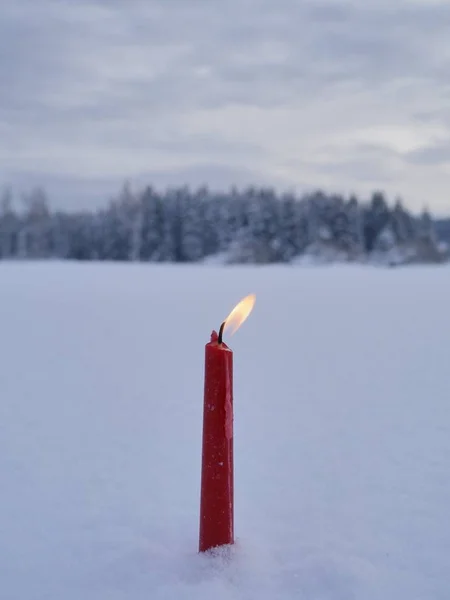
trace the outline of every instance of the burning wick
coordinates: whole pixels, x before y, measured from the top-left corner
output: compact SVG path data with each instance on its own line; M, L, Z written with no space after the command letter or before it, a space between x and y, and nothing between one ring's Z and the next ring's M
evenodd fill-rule
M219 330L218 339L218 344L222 344L222 340L225 324L225 320L221 325Z
M223 343L223 335L226 330L231 329L231 335L235 333L248 317L253 309L256 299L255 293L247 296L236 305L227 317L221 324L218 336L218 343L219 345Z

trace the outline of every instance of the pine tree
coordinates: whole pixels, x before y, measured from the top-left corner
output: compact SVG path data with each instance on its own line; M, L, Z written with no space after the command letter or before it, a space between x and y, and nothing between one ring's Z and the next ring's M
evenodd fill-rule
M72 215L66 224L67 228L68 245L67 254L68 259L85 261L98 259L105 260L108 258L105 254L105 243L103 234L104 230L104 218L105 210L95 216L88 213L80 213Z
M324 216L326 209L327 199L324 193L320 191L317 191L303 199L306 205L308 240L308 246L312 245L320 241L325 237L329 237L324 230Z
M70 216L58 211L57 213L53 214L51 218L51 248L50 252L52 257L56 258L65 259L69 258L70 248L70 224L71 220Z
M163 215L163 208L164 200L153 188L149 186L142 193L140 198L141 216L141 231L142 239L140 255L143 261L159 261L161 258L161 251L164 232Z
M178 207L180 211L181 237L180 244L181 262L195 262L204 257L203 243L204 201L203 197L205 193L204 188L193 195L186 191L179 197L179 202Z
M133 193L129 182L125 182L121 192L117 200L121 217L125 231L124 233L125 243L127 247L127 259L131 261L139 261L141 256L143 237L143 210L141 198L138 194Z
M229 206L227 202L222 203L222 197L218 195L209 195L207 199L205 197L203 212L203 248L205 256L210 256L223 251L229 246L228 232L228 210Z
M420 262L427 262L438 263L448 259L448 250L440 244L435 229L435 225L428 210L426 208L422 213L419 219L418 226L417 240L416 244L417 248L417 260Z
M417 234L417 228L413 218L404 208L401 200L397 199L394 207L391 213L391 218L392 228L397 242L403 246L414 242Z
M337 251L347 254L354 254L354 247L355 241L352 229L350 210L343 197L339 196L332 196L327 206L327 224L331 232L331 243Z
M389 210L383 192L375 192L373 193L370 205L366 210L364 214L364 236L365 250L369 253L374 249L377 238L389 221Z
M363 212L358 202L357 196L351 196L347 204L346 209L348 217L349 249L350 257L355 258L361 256L364 251L364 241L363 218Z
M13 208L13 198L11 189L9 188L4 188L0 196L0 259L6 259L14 257L17 251L17 238L19 225L18 220Z
M428 209L424 209L421 215L419 220L418 233L418 237L429 242L433 244L437 242L437 238L434 227L433 221L429 212Z
M253 248L254 263L269 263L281 260L280 247L279 241L277 238L277 233L279 225L278 201L272 189L268 188L263 188L258 191L250 187L247 194L248 202L248 227L247 236L248 242Z
M279 210L279 229L277 235L279 242L279 251L280 259L284 262L288 262L302 250L301 236L302 223L301 216L298 209L300 205L292 194L286 194L280 199Z
M25 212L20 233L22 234L22 246L21 251L24 258L40 259L49 257L51 249L51 217L46 194L42 188L35 188L28 193L23 195L23 202L25 206Z

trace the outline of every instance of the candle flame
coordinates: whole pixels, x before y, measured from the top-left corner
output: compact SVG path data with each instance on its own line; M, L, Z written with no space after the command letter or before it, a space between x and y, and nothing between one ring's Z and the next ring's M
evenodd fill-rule
M224 331L231 331L231 335L234 334L248 317L253 309L256 299L255 294L250 294L240 301L233 309L227 317L224 322Z

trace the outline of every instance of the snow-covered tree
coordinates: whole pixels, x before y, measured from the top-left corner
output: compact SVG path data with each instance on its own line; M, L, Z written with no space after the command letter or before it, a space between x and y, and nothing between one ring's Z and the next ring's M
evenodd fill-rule
M156 190L149 186L141 194L140 199L141 221L141 240L140 256L143 261L156 261L160 260L163 235L164 205L164 200Z
M46 193L42 188L37 187L27 193L23 194L23 203L25 207L25 212L22 219L22 225L19 232L20 240L19 239L20 251L23 258L39 259L48 258L51 254L51 216Z
M364 213L364 239L366 251L370 253L374 248L378 236L387 224L390 218L389 209L384 194L381 192L374 192L369 206Z
M426 208L420 216L417 227L417 239L416 243L417 251L417 262L442 262L448 259L448 247L440 242L437 237L434 223L428 210Z
M143 238L143 208L141 198L139 194L133 193L129 182L125 182L121 192L117 200L122 214L122 218L124 226L128 233L126 234L128 251L128 260L133 261L139 261L141 257Z
M11 193L6 189L0 197L0 257L39 258L56 257L83 260L100 260L193 262L214 254L228 255L231 262L267 263L288 262L303 254L326 261L355 260L367 257L391 264L402 264L413 260L435 262L449 256L437 238L434 220L427 211L419 219L407 211L399 199L391 209L383 194L375 191L368 204L361 203L355 196L347 198L318 191L299 197L292 193L279 195L273 189L250 187L241 191L234 187L228 192L212 192L204 186L192 192L187 186L158 192L150 186L137 193L127 183L105 209L80 213L54 212L50 210L45 192L39 187L24 195L24 209L16 213L12 210Z
M394 232L396 241L401 245L411 244L415 241L417 234L417 226L415 221L411 214L404 209L401 199L397 199L393 209L391 212L391 220L393 232Z
M308 221L306 208L306 204L300 201L292 194L284 194L277 203L278 205L278 226L276 236L278 243L278 251L280 259L284 262L288 262L305 249L308 243Z
M0 194L0 259L5 259L15 257L17 250L17 240L19 225L18 219L13 208L13 198L12 191L9 187L5 187Z
M181 254L181 261L186 262L195 262L204 257L203 238L204 210L204 200L205 190L200 190L192 195L187 191L178 197L178 208L180 212L181 236L180 246Z

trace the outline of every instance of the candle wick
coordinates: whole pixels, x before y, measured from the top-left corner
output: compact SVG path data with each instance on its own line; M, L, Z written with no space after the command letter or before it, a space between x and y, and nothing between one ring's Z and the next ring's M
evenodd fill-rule
M223 333L225 325L225 321L221 324L218 336L218 343L219 345L223 343L222 342Z

